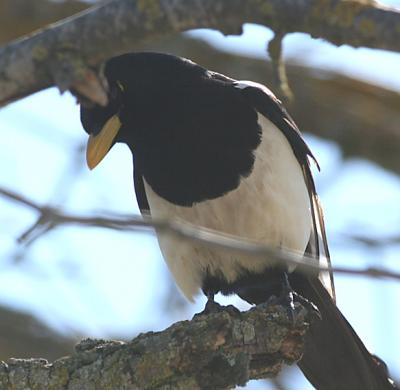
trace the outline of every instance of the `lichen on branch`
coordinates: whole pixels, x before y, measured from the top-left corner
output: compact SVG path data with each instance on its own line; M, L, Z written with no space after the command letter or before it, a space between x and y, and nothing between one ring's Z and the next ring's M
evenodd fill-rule
M243 385L249 380L276 376L284 364L293 364L301 358L304 340L310 320L308 313L301 305L297 304L294 322L288 318L286 308L266 303L255 307L246 312L240 312L232 306L222 307L216 312L211 314L198 314L190 321L178 322L162 332L151 332L140 335L128 343L116 341L95 340L87 339L78 344L74 355L62 358L50 364L45 359L11 359L6 363L0 361L0 388L11 389L28 388L34 390L58 390L95 388L108 389L159 389L163 388L186 389L229 389L239 385Z
M303 32L339 45L345 44L400 51L400 12L371 1L355 0L328 1L322 0L187 0L114 0L100 6L94 7L66 20L50 26L27 38L13 42L0 49L0 106L1 106L53 85L59 86L62 90L73 85L79 89L79 83L91 68L97 67L108 58L121 53L134 50L138 45L150 40L171 34L197 28L214 28L226 34L241 34L243 23L257 23L268 27L283 34L291 32ZM99 93L98 101L102 101L102 90L95 86Z

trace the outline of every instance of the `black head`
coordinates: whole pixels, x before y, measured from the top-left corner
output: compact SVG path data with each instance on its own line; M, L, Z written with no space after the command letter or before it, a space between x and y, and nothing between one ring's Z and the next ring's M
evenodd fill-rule
M207 76L207 70L191 61L183 58L167 54L150 52L140 52L138 53L130 53L115 57L107 61L104 72L107 79L111 84L121 83L124 86L135 89L165 87L178 84L193 83L196 79L200 80Z
M94 168L108 152L115 142L133 143L132 117L140 128L140 122L145 121L150 124L152 116L149 112L155 104L164 104L168 99L168 95L172 96L177 88L181 88L185 86L192 86L208 77L208 71L189 60L166 54L146 52L124 54L110 59L105 63L104 74L108 84L108 104L104 107L97 105L90 107L81 106L81 122L86 132L91 136L88 143L87 158L89 167ZM129 128L123 124L128 122L130 124Z
M109 85L109 104L105 107L82 108L81 115L83 126L90 135L87 151L87 160L90 168L94 168L108 152L115 142L126 143L134 155L135 175L143 179L158 195L175 204L186 206L208 199L213 199L238 187L242 178L250 174L254 163L254 151L261 141L260 127L257 120L257 112L246 100L240 89L235 87L235 80L208 70L188 60L169 55L156 53L131 53L112 58L106 63L104 73Z

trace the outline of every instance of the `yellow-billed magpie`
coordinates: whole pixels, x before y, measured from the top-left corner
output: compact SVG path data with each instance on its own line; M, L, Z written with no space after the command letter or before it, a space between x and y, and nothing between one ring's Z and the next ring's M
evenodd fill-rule
M135 191L140 210L154 217L177 218L204 227L239 236L276 247L307 254L324 265L329 265L329 256L322 213L310 169L310 159L314 159L297 126L276 97L265 86L249 81L239 81L206 69L186 59L159 53L129 53L106 61L104 73L108 86L109 104L105 107L81 104L81 120L84 128L90 135L87 151L87 163L93 169L116 142L125 142L133 153ZM292 288L296 295L316 305L323 319L313 322L308 334L303 358L298 363L304 374L317 389L328 390L349 389L378 390L394 388L381 361L369 353L360 339L335 305L333 280L330 274L302 274L269 258L257 259L180 240L165 234L158 234L159 245L170 270L183 294L191 301L200 289L212 300L215 293L234 294L253 304L261 303Z

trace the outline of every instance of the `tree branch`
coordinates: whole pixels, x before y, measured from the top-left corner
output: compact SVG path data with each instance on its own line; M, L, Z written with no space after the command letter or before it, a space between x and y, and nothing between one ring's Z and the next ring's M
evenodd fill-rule
M129 343L99 340L85 340L76 346L76 355L62 358L50 364L44 359L11 359L6 363L0 361L0 388L25 388L46 390L63 389L87 389L91 388L114 389L157 389L161 388L188 389L229 389L239 385L243 385L249 380L276 376L284 364L291 364L301 359L304 339L310 320L307 311L300 305L296 305L296 317L294 323L289 319L285 308L266 303L255 307L243 313L231 306L219 309L217 313L207 315L198 314L190 321L178 322L162 332L151 332L140 335Z
M37 220L26 232L22 234L18 241L22 243L26 242L30 243L49 231L61 225L76 225L107 228L122 231L135 231L152 228L163 234L171 234L181 239L191 241L219 249L228 250L253 256L255 260L264 261L265 256L283 264L294 266L298 272L312 273L331 270L336 273L400 280L400 273L394 271L373 267L362 269L357 269L346 267L337 267L327 268L319 265L315 258L282 248L278 248L259 243L240 237L230 235L217 231L193 225L180 220L167 220L148 217L119 215L103 217L85 217L68 215L54 208L39 205L18 194L0 188L0 194L39 212L39 216Z
M268 53L270 57L272 67L274 84L279 92L279 96L281 96L284 100L287 103L293 100L293 93L289 86L286 72L286 68L284 63L282 51L282 42L284 35L279 32L275 32L273 39L271 39L268 45Z
M0 44L2 44L43 27L43 26L69 16L70 16L91 6L88 2L76 0L56 1L48 0L0 0Z
M87 82L89 68L98 65L111 56L134 49L137 45L151 39L190 29L204 27L217 29L226 34L240 34L242 23L249 22L265 25L283 34L289 32L304 32L316 37L320 37L338 45L345 44L400 51L400 12L367 0L347 0L335 1L315 0L228 0L155 0L150 2L142 0L114 0L102 6L85 11L75 17L49 27L30 37L12 43L0 49L0 106L52 85L57 85L63 90ZM105 103L100 95L97 101Z
M73 351L73 345L77 342L78 338L73 336L71 331L69 336L60 333L54 330L37 318L21 309L14 309L0 305L0 360L15 356L22 357L42 357L52 359L58 358ZM0 389L3 389L0 381Z

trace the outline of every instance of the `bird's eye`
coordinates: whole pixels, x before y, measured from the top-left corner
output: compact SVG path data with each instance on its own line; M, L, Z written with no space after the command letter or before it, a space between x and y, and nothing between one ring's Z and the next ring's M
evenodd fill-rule
M120 81L118 79L115 84L112 85L109 92L111 100L120 100L121 96L122 95L124 91L124 87Z

